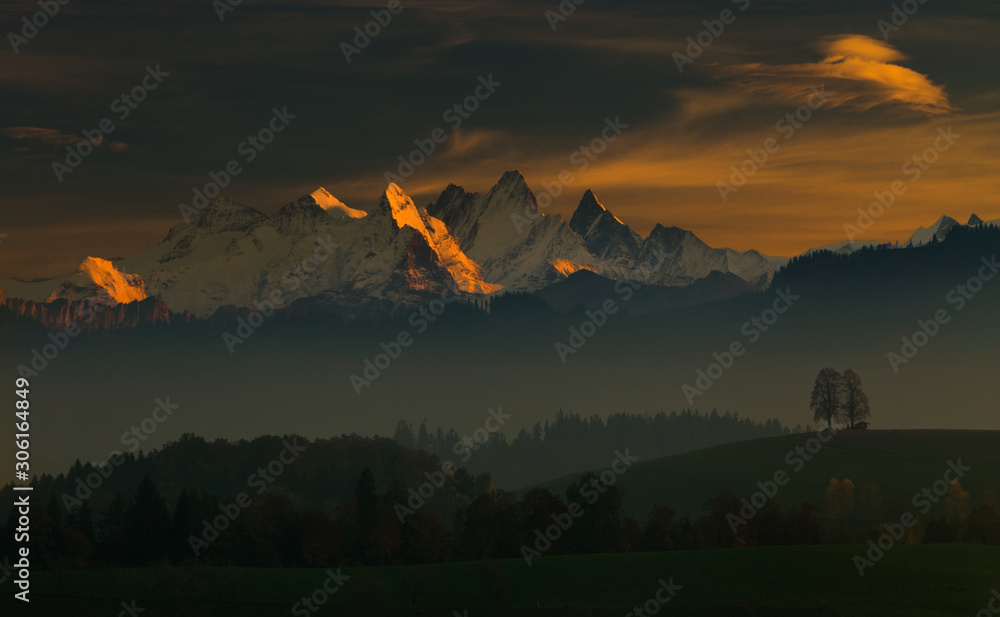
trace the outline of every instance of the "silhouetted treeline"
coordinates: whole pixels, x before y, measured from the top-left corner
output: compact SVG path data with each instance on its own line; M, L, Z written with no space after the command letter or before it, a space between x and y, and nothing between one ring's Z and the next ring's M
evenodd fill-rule
M854 292L877 290L897 293L920 294L931 288L936 296L939 289L947 289L975 274L982 264L981 259L990 257L1000 252L1000 227L980 225L976 227L957 226L952 228L943 241L933 240L929 243L918 247L904 248L888 244L863 248L848 254L837 254L827 251L804 254L793 258L773 277L772 288L790 287L798 293L825 292L831 294L842 294L845 287ZM851 294L848 300L856 301L859 296Z
M640 521L624 512L625 487L616 480L630 464L627 456L599 472L580 475L560 495L541 487L520 496L494 488L487 476L475 476L443 464L434 455L385 440L349 436L312 442L294 438L263 437L246 443L209 442L187 435L180 441L145 456L127 457L89 499L66 493L90 466L75 466L69 476L36 478L30 520L32 563L46 568L132 566L161 563L285 567L411 564L508 558L533 560L549 555L839 543L877 538L886 528L874 521L855 539L845 535L843 523L851 508L828 491L828 508L841 518L820 517L820 510L809 503L788 511L772 500L723 493L706 502L700 517L678 514L667 505L657 505ZM972 510L968 494L956 487L949 494L948 520L921 519L907 533L906 542L965 542L1000 545L1000 516L987 504ZM10 484L2 494L7 511L0 541L0 561L12 555L12 533L18 522ZM878 520L899 520L895 503ZM238 481L222 493L201 487ZM111 490L112 485L128 486L137 473L146 474L126 489ZM185 459L181 453L200 452L206 459ZM197 479L170 495L184 477ZM106 505L98 505L97 491L106 498Z
M696 521L679 517L668 507L656 507L644 522L628 517L623 508L625 490L591 473L579 477L561 496L541 488L530 491L522 497L487 486L447 522L412 496L427 494L422 485L407 487L395 480L381 493L373 473L366 467L358 476L352 494L338 504L322 508L305 506L303 500L285 487L268 489L241 507L239 498L183 488L175 500L167 500L161 487L148 477L143 478L132 495L116 494L108 506L98 511L84 500L67 513L55 494L31 511L33 563L45 568L132 566L165 563L283 567L410 564L519 557L531 560L547 555L669 550L774 544L817 543L822 525L811 505L787 514L774 505L762 511L734 536L725 517L741 505L733 497L710 501L708 514ZM456 488L439 475L430 474L426 485L447 493ZM17 524L13 509L5 522L8 530ZM9 543L12 534L4 533L4 543Z
M776 419L758 422L731 412L702 414L695 410L648 415L617 413L604 419L599 416L583 417L578 414L559 410L552 422L537 423L530 429L522 429L509 441L503 430L489 432L482 428L463 436L453 429L429 429L425 422L415 429L412 423L400 421L393 436L400 445L422 449L476 472L489 472L494 483L506 489L516 489L604 465L608 454L627 445L646 460L733 442L783 434L790 432Z
M150 453L125 453L98 464L76 462L66 474L45 474L33 480L31 544L58 554L112 563L131 563L161 558L164 551L178 560L192 549L181 547L193 528L219 515L222 508L244 493L250 502L218 544L240 544L241 533L250 538L269 538L279 530L295 530L298 522L319 527L310 537L326 535L325 519L353 506L359 476L366 470L379 493L403 491L425 481L424 474L441 470L440 460L425 451L402 447L389 438L369 438L352 435L313 440L295 436L268 436L232 442L221 439L210 441L189 434ZM425 511L446 521L489 486L489 476L477 477L460 468L448 476L444 487L426 502ZM286 563L289 538L273 536L273 548L248 552L215 550L227 559L242 562L252 553L254 562ZM9 484L0 490L0 520L6 520L13 512L14 492ZM9 542L11 534L5 534L0 543ZM142 550L142 554L128 556L131 550ZM204 551L211 561L212 548ZM170 550L163 545L170 538Z

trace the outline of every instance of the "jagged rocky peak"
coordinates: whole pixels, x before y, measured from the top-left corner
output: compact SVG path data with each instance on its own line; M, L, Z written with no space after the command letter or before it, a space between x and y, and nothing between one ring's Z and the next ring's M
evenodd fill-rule
M937 225L940 229L944 229L952 227L960 223L955 219L946 215L942 215L942 217L938 220Z
M925 228L922 226L917 229L906 242L905 246L919 246L934 241L935 239L939 241L944 239L952 228L958 226L963 226L956 220L946 215L942 215L931 227Z
M235 202L224 196L220 196L210 202L193 222L197 228L215 233L229 231L245 231L268 218L263 214L254 208Z
M514 169L504 173L493 188L492 190L503 190L509 188L526 187L527 185L523 175L518 170Z
M357 307L369 301L420 302L421 293L454 287L467 293L488 294L500 290L533 292L584 268L605 276L627 277L647 271L651 263L657 265L651 285L686 285L715 271L731 273L760 288L781 264L754 252L742 253L709 247L688 230L657 225L645 241L601 203L594 191L585 191L570 222L545 212L549 201L538 202L521 173L515 170L504 173L486 193L473 193L451 183L427 209L418 207L398 184L389 184L367 212L349 207L322 187L287 204L270 216L221 196L197 210L197 217L173 229L167 240L121 262L94 263L74 276L34 285L0 280L6 293L17 300L40 302L58 288L56 299L69 301L102 293L122 300L148 292L177 313L186 311L200 318L213 314L223 304L252 308L263 287L278 285L284 273L316 257L317 242L324 256L306 291L315 298Z
M579 233L583 233L598 219L608 210L600 202L591 189L587 189L582 198L570 221L570 227Z
M968 221L967 225L972 226L979 225L985 222L976 214L974 212L970 217Z
M433 203L429 204L426 209L429 214L444 221L451 228L455 222L469 217L472 202L476 195L467 193L463 187L453 184L449 184Z
M453 184L449 184L444 190L435 202L428 207L428 211L435 215L431 209L443 211L462 203L467 193L463 187Z
M634 258L639 250L641 238L602 204L592 190L588 189L583 196L569 223L569 227L583 238L589 250L598 258Z
M654 226L646 240L647 243L657 243L663 245L674 245L689 240L693 239L701 242L693 232L674 226L664 226L658 223Z
M372 217L390 217L400 230L407 225L416 230L424 230L426 226L422 218L421 213L411 198L395 183L390 183L381 197L375 209L372 213Z
M450 184L441 194L436 201L428 206L427 211L430 215L440 219L446 223L466 249L472 245L482 222L491 221L488 226L496 226L500 220L504 221L501 226L505 228L509 226L513 229L510 219L512 215L523 215L538 211L538 206L534 195L519 171L513 170L504 173L496 184L485 194L467 192L460 186Z
M526 206L531 212L536 212L538 208L536 199L522 174L515 169L504 173L499 180L486 195L486 200L489 205L486 210L503 210L503 215L513 211L521 211Z
M267 219L266 215L251 207L232 201L228 197L221 195L205 203L199 203L196 199L192 206L182 206L182 211L185 221L174 226L168 231L164 241L170 241L182 234L194 232L202 235L234 231L246 231L263 221Z
M399 263L405 263L403 274L409 289L428 289L429 280L444 277L451 280L460 290L472 293L489 293L498 290L501 286L488 283L483 279L480 266L466 255L444 222L417 207L409 196L397 185L392 183L388 187L371 213L366 229L369 235L366 245L375 248L386 246L398 250L405 249L405 260L396 264L395 269L399 273ZM431 277L429 273L438 273Z
M326 210L316 203L311 196L307 195L287 204L266 220L265 225L272 226L282 235L299 235L316 230L318 226L329 222L330 218Z

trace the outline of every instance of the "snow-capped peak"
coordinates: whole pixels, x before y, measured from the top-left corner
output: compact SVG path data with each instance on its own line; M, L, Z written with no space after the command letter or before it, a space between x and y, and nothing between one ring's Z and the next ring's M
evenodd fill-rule
M582 223L586 223L588 226L607 211L606 207L601 203L590 188L584 194L580 202L571 219L571 227L572 221L577 219Z
M88 298L122 304L146 299L147 295L145 283L140 275L122 273L110 260L94 257L87 257L78 267L75 273L66 279L45 301L52 301L58 299L78 300Z
M939 241L944 239L951 228L962 225L958 221L946 215L942 215L930 228L919 227L905 243L905 246L918 246L929 243L936 237Z
M422 209L396 184L389 184L376 204L366 212L350 208L323 187L289 203L270 216L220 196L207 205L196 222L175 227L163 242L120 262L89 260L71 277L32 285L0 280L7 294L20 298L70 298L105 294L113 301L123 302L155 295L171 310L207 317L223 306L253 307L267 293L285 289L282 307L306 297L311 301L360 308L370 302L400 304L422 301L425 293L455 288L468 293L488 294L499 290L532 292L583 268L604 276L627 276L652 264L660 268L647 283L661 285L686 285L717 270L734 274L761 288L782 263L777 258L708 247L689 231L657 226L645 241L602 205L592 190L585 192L572 222L544 211L551 202L538 202L520 172L509 171L486 193L469 193L451 184L436 202Z
M525 208L533 212L538 212L536 199L522 174L515 169L504 173L496 185L486 194L487 214L492 213L502 214L506 218L511 212L497 207L502 204L515 213L523 213Z
M527 185L525 178L517 169L513 169L503 173L494 188L501 190L508 187L525 186Z
M390 183L387 188L384 195L384 200L394 221L400 229L405 226L409 226L418 231L426 232L426 224L422 219L420 213L412 200L399 186L394 183Z
M632 230L602 204L592 190L588 189L583 196L569 223L569 227L583 238L589 250L595 255L601 258L620 258L631 259L637 255L642 238Z
M317 190L309 195L320 207L329 212L342 215L344 218L359 219L367 216L367 212L351 208L332 195L328 190L321 186Z
M939 241L943 240L954 227L974 227L980 225L987 225L1000 226L1000 219L985 221L973 212L965 225L950 216L943 215L928 227L919 227L901 246L896 242L896 247L915 247L929 243L935 238ZM806 255L821 251L831 251L835 253L847 254L866 247L892 246L891 242L873 241L848 241L810 249L802 254Z
M266 218L263 214L254 208L233 201L224 196L220 196L210 202L195 222L195 226L212 233L227 231L245 231Z
M855 241L846 241L820 247L812 248L804 252L803 255L808 255L820 252L827 251L839 254L849 254L864 248L874 248L883 244L877 241L863 241L857 240Z
M396 183L390 183L371 216L368 224L375 244L388 240L397 233L409 228L418 242L407 247L407 278L412 282L423 278L411 272L415 268L417 246L423 245L431 252L431 262L444 269L460 290L471 293L490 293L499 290L502 286L489 283L483 278L480 266L463 252L457 240L450 232L445 223L417 207L409 196ZM385 221L388 216L396 230L391 232ZM416 289L423 284L410 284Z

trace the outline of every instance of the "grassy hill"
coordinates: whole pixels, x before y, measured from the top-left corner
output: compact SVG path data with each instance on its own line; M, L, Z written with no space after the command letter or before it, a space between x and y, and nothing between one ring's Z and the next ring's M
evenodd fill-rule
M851 546L779 547L752 549L549 557L540 559L529 569L522 559L496 562L511 589L505 610L489 608L485 588L477 579L477 563L466 563L343 570L350 578L315 615L464 615L562 615L620 616L654 597L661 578L683 587L660 614L786 616L823 615L859 617L973 615L987 604L997 580L998 547L947 545L900 545L861 577L852 565L852 556L865 547ZM292 614L293 604L322 585L326 571L314 569L154 568L33 573L32 615L106 616L120 614L122 601L133 600L150 615L214 615L267 616ZM27 614L22 603L14 607L11 581L0 584L0 614ZM423 580L415 606L410 597L415 579Z
M1000 496L1000 431L918 430L884 430L850 431L839 431L810 461L802 460L801 470L796 472L799 464L786 462L786 457L797 446L803 446L814 434L786 435L730 444L652 460L641 460L618 479L626 489L625 510L642 522L655 504L668 505L680 513L700 514L705 501L724 490L739 494L758 492L757 482L771 480L778 470L786 471L790 479L774 497L783 508L796 507L805 501L823 508L823 496L831 478L851 478L858 490L865 483L876 483L887 501L896 494L909 502L914 494L942 478L950 459L973 468L961 480L962 487L976 498L988 489ZM554 479L540 485L562 495L577 474ZM631 454L642 458L642 451L631 450ZM614 453L608 453L609 465Z

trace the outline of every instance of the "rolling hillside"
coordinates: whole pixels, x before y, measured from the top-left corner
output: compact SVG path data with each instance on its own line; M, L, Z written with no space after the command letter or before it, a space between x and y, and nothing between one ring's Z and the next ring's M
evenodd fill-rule
M777 471L785 471L789 477L787 484L781 487L775 498L783 508L794 508L806 501L823 508L823 496L831 478L850 478L858 488L867 483L878 484L886 504L894 496L903 497L908 504L914 494L942 478L950 459L972 468L959 482L975 499L988 489L1000 496L1000 431L892 430L864 431L840 431L808 461L795 452L795 447L801 447L815 434L800 434L765 438L732 444L636 463L620 480L626 491L625 508L633 516L642 522L654 504L670 506L679 513L700 514L705 501L725 490L740 495L758 492L757 483L771 480ZM540 485L561 495L577 475L556 478ZM632 450L631 454L642 458L642 452Z

